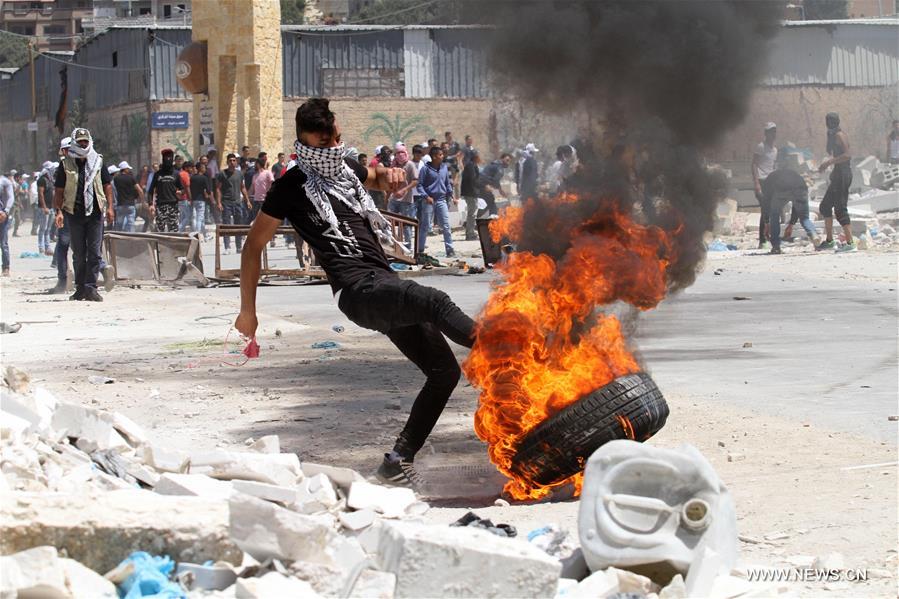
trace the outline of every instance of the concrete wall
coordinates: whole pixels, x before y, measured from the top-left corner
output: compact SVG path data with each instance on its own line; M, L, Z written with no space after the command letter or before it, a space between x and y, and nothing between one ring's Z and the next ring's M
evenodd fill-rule
M398 141L382 130L366 132L373 126L381 122L373 119L373 115L379 113L386 115L392 123L399 115L401 127L415 126L414 131L403 140L408 144L423 143L431 136L443 141L443 131L451 130L460 143L466 134L474 135L476 147L488 149L497 137L491 127L493 107L491 100L471 99L464 100L444 99L375 98L350 98L345 99L332 99L330 107L336 114L343 132L342 136L347 145L355 146L372 157L375 146ZM283 106L285 151L289 152L295 137L295 112L304 99L285 99ZM270 157L274 153L268 149Z
M885 153L886 139L893 119L899 118L899 86L876 88L810 87L758 88L752 97L749 114L741 125L729 133L719 145L707 153L711 158L724 162L747 163L747 173L753 147L762 140L764 123L774 121L778 127L778 146L792 141L797 147L811 149L817 159L825 155L826 146L825 114L832 111L840 115L842 128L848 135L853 156L860 157L874 154L882 158Z

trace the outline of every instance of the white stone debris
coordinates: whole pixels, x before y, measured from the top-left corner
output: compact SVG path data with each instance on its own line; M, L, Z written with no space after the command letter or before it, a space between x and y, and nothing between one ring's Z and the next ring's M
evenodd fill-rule
M375 599L393 599L396 588L396 576L392 573L379 571L370 569L366 569L361 572L355 582L349 595L354 598Z
M153 489L158 493L165 495L196 496L211 499L227 500L233 491L232 482L219 480L200 474L184 474L164 473Z
M277 572L270 572L259 578L238 579L235 585L234 598L239 599L306 598L318 597L314 590L307 582L283 575Z
M237 452L221 450L191 453L189 471L196 474L205 474L213 478L250 480L284 486L294 486L302 477L299 460L295 454L289 453L278 454L249 452Z
M411 489L398 487L385 487L362 481L358 481L351 484L347 505L354 509L371 509L387 518L400 518L405 514L405 510L416 501L415 494Z
M278 435L268 435L262 437L257 440L248 439L247 447L251 450L261 453L271 453L276 454L280 453L280 443Z

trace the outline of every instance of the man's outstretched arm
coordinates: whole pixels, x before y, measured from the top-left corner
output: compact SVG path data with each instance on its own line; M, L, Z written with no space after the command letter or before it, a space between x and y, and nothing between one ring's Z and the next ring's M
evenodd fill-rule
M380 166L376 167L366 167L369 172L364 184L366 188L395 193L406 185L406 176L405 171L401 168L396 168Z
M233 326L244 336L250 338L254 337L258 324L256 313L256 294L261 268L261 255L265 246L273 237L282 221L260 212L254 221L244 245L241 260L240 289L241 303L240 312Z

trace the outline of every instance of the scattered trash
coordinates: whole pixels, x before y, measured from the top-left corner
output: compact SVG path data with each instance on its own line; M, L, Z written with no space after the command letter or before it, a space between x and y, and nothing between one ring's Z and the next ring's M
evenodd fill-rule
M744 342L743 346L741 347L746 348L752 348L753 346L752 342Z
M391 269L395 271L406 271L411 270L411 266L407 264L397 263L392 261L390 264Z
M316 342L311 345L311 348L316 349L340 349L341 347L339 343L332 341L328 340L326 341L322 341Z
M894 421L892 422L899 421L899 415L892 415L887 417L888 421Z
M337 324L333 325L332 324L331 330L337 333L343 333L345 330L344 326Z
M722 268L718 268L712 273L715 275L721 275L724 271L724 269Z
M729 247L725 243L719 239L716 239L708 245L708 251L728 251Z
M167 578L176 565L169 556L153 556L148 553L139 551L133 553L119 564L115 569L104 576L119 587L122 599L136 599L142 597L157 597L171 599L186 597L185 591L176 583L171 581Z
M12 323L0 322L0 334L13 334L18 332L22 327L21 323Z
M282 337L283 332L279 329L276 329L275 332L275 336L278 338Z
M96 375L88 376L88 382L92 384L100 385L105 384L111 384L115 383L115 379L110 377Z
M733 296L733 300L740 301L751 300L751 297L747 296Z
M517 537L517 531L514 527L508 524L494 524L491 520L482 518L477 515L473 512L469 511L456 521L450 524L450 526L457 527L470 527L481 528L501 537ZM532 541L530 534L527 540Z
M481 274L487 271L484 267L476 266L470 266L468 269L468 274Z
M562 529L558 526L554 524L530 531L527 536L529 542L538 547L549 555L559 558L568 553L573 549L573 545L570 541L568 531Z
M24 251L20 253L19 258L23 259L34 258L39 258L43 257L41 253L30 251Z

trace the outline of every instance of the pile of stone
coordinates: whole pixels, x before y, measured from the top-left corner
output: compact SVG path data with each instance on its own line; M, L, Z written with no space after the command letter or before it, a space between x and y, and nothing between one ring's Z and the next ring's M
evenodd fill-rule
M170 557L177 563L170 577L188 597L266 598L271 597L606 597L621 593L664 598L686 597L683 576L668 577L665 588L627 569L606 568L592 573L581 552L569 544L506 538L480 528L426 524L424 517L429 508L411 490L373 485L353 470L300 461L295 454L281 452L276 435L248 441L246 449L184 452L156 443L138 424L121 414L59 400L43 389L28 390L27 376L11 369L5 378L9 386L0 390L0 596L117 597L117 587L134 572L121 562L135 551ZM718 596L735 596L732 585Z

